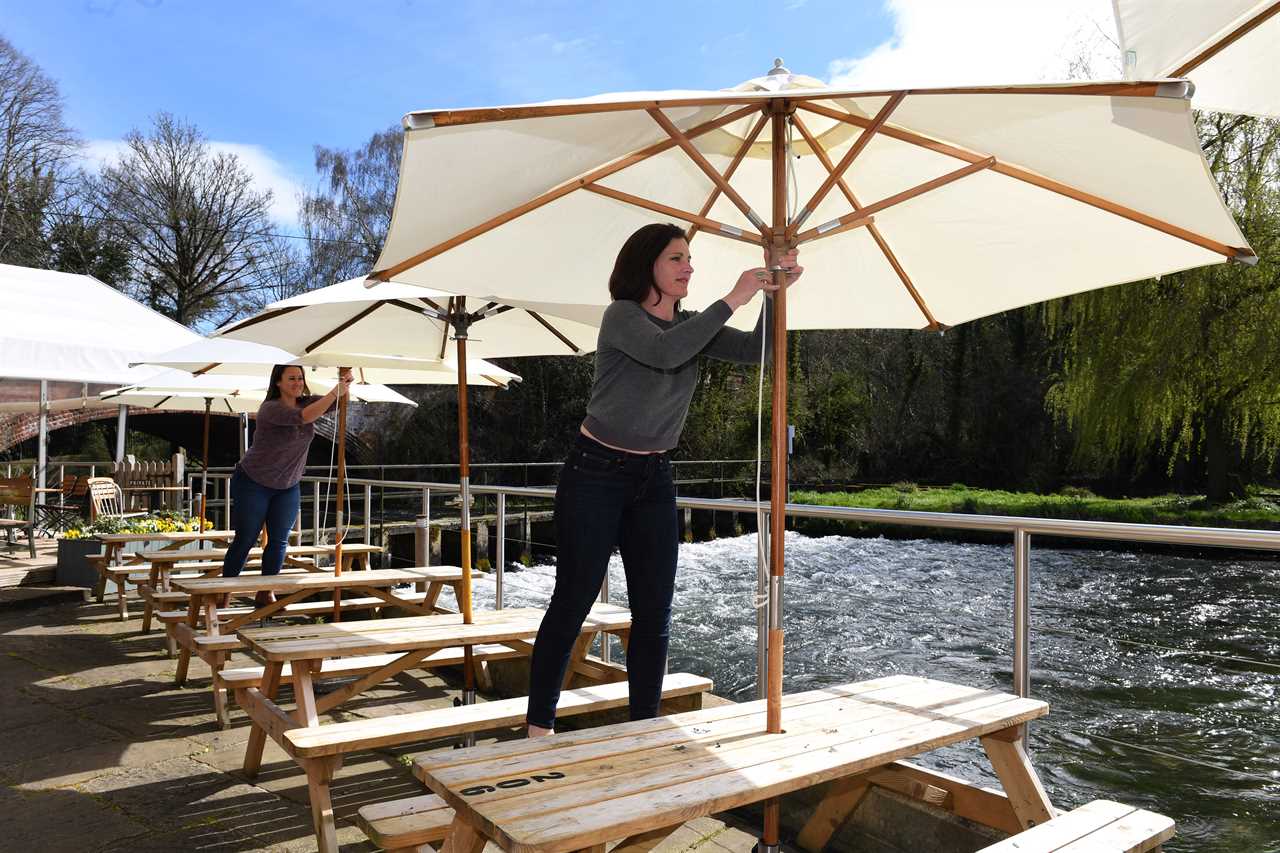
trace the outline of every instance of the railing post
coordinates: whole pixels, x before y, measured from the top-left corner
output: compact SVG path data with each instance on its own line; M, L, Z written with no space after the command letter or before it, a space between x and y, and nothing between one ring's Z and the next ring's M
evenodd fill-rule
M223 529L230 529L231 525L231 514L232 500L230 490L230 479L224 477L221 481L223 512Z
M1015 694L1026 699L1030 694L1029 636L1030 632L1029 620L1030 600L1029 590L1030 582L1030 534L1022 528L1016 528L1014 534L1014 599L1013 606L1014 635L1013 658L1013 685ZM1020 726L1021 736L1025 742L1027 726Z
M372 532L372 485L366 484L364 487L364 509L363 540L366 545L371 544Z
M506 493L499 491L496 497L496 515L497 533L495 583L495 609L500 610L504 608L504 577L506 557Z
M769 512L761 512L757 510L757 533L758 537L757 570L756 616L757 628L757 695L759 699L767 699L767 687L768 647L767 641L769 620L768 597L769 570L768 566L769 544Z
M321 486L319 480L312 482L313 517L312 521L313 533L313 539L312 544L317 546L322 542L321 519Z

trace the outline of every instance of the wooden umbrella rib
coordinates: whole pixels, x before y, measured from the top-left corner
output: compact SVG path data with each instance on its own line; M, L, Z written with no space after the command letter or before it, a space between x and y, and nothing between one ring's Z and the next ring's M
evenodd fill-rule
M879 249L898 277L900 281L927 320L929 329L937 329L941 327L877 226L873 221L867 224L868 230ZM829 173L833 171L833 165L827 152L797 114L791 120ZM837 185L855 212L861 210L862 206L842 176L837 181Z
M504 224L600 179L675 147L676 141L668 139L650 145L579 177L570 180L534 198L458 234L426 250L385 269L372 272L367 278L385 281L434 257L486 233ZM691 139L729 124L757 111L759 107L753 104L697 126L685 135Z
M1168 76L1178 78L1185 77L1188 73L1216 55L1248 33L1280 12L1280 2L1275 2L1268 7L1186 62L1170 72Z
M527 313L570 349L575 355L581 353L581 349L574 344L568 337L563 334L537 312L528 309L524 309Z
M1253 257L1254 253L1247 248L1232 247L1181 227L1020 167L1003 162L996 162L992 171L1105 211L1230 258ZM889 137L971 163L979 163L985 156L893 126L884 126L879 133ZM861 127L868 125L869 120L814 103L804 103L799 106L811 112Z
M889 98L868 126L861 134L841 160L839 164L833 168L828 167L829 175L799 212L795 219L788 227L788 236L794 237L803 223L817 208L837 182L841 180L853 163L907 95L908 91L901 91Z
M356 314L310 344L303 350L308 354L380 308L385 302L377 301Z
M615 189L597 184L588 184L583 189L643 208L689 222L707 229L721 236L757 245L762 245L763 240L760 236L709 218Z
M299 310L306 306L296 305L266 311L254 317L249 318L233 326L226 330L227 332L240 331L262 322L280 317L292 312Z
M866 206L857 212L845 215L825 224L801 233L796 238L797 244L808 242L868 224L872 221L872 217L877 213L981 171L994 168L997 163L994 156L963 167L908 189Z
M745 138L723 176L726 182L730 181L738 167L768 121L768 115L762 114L755 125ZM699 212L699 216L707 216L722 192L718 184L713 187L711 193ZM696 223L691 225L686 234L686 241L692 240L693 236L697 233L699 227Z
M409 131L536 118L558 117L654 109L748 105L753 109L761 109L772 97L758 93L745 93L737 95L728 94L702 98L682 98L588 103L531 105L523 106L413 112L406 116L405 123ZM1158 95L1158 84L1150 81L1110 81L1099 83L1082 83L1070 85L984 86L968 86L915 90L915 94L1007 94L1151 97ZM862 98L892 96L897 90L851 90L786 93L785 98L794 103L835 98Z
M689 137L680 131L660 109L649 109L648 113L703 172L760 232L762 236L768 235L768 226L741 196L720 174L694 145Z

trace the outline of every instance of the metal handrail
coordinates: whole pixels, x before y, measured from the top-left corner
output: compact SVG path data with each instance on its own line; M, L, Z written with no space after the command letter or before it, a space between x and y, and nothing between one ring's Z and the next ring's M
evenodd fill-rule
M1280 531L1095 521L828 506L788 503L785 510L787 517L1011 534L1013 542L1014 582L1013 609L1013 685L1018 696L1030 696L1030 573L1032 536L1280 551ZM513 497L553 500L556 491L549 487L490 485L471 485L472 495L494 495L497 507L497 533L495 575L496 607L504 607L507 499ZM364 488L366 542L369 535L373 487L422 492L422 515L429 520L432 493L452 494L461 491L458 483L347 478L350 488ZM676 497L677 508L748 513L769 512L769 504L740 499ZM304 477L302 481L312 483L314 536L320 535L320 486L333 480L327 477ZM761 627L766 621L758 618L758 689L763 697L765 637ZM224 508L229 517L230 497L224 481L222 489ZM230 474L210 469L210 479L229 480ZM764 596L765 589L759 588L756 595Z

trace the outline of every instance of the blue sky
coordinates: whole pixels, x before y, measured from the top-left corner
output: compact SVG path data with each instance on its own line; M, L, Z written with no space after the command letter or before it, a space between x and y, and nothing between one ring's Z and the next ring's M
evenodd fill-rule
M288 225L293 192L313 181L313 146L354 147L411 109L524 102L636 89L721 88L764 73L777 55L793 70L828 80L877 83L1006 81L1052 77L1054 62L1087 41L1097 50L1098 34L1109 26L1107 0L736 0L650 0L644 3L536 0L347 0L0 0L0 33L57 80L67 101L67 119L103 158L129 129L144 126L155 111L171 111L196 124L208 138L237 152L278 198L277 218Z

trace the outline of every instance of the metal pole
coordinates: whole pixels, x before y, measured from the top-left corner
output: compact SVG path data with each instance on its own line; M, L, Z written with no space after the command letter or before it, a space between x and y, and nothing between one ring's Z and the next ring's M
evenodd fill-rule
M46 487L46 476L48 445L48 380L41 380L39 390L38 445L36 479L36 487L42 489Z
M364 487L364 514L363 537L365 544L371 544L372 536L372 485L366 484Z
M342 575L342 547L344 535L344 492L346 476L345 444L348 404L348 395L340 391L338 400L337 425L337 465L335 494L336 506L335 514L334 557L334 575ZM341 590L335 589L333 593L333 622L341 622ZM337 388L341 389L341 378Z
M1021 697L1030 697L1029 656L1029 632L1030 535L1019 527L1014 534L1014 634L1013 657L1013 684L1015 693Z
M319 545L321 541L321 483L317 480L312 483L313 517L312 523L313 531L313 536L312 545Z
M769 513L764 511L763 515L757 515L759 544L758 548L756 613L757 633L757 697L764 700L767 696L768 642L768 590L769 574L768 565L769 545Z
M601 658L606 663L612 662L610 637L607 633L601 632ZM606 568L599 595L599 601L602 603L608 603L610 598L610 579L608 569Z
M115 457L114 461L120 463L124 462L127 431L127 406L123 405L118 407L117 426Z
M496 499L496 512L497 534L495 579L495 609L500 610L504 608L504 579L506 556L506 496L504 492L498 492Z
M247 452L249 445L248 434L249 436L249 416L246 412L239 415L238 435L239 455L242 459Z
M225 477L221 479L221 487L223 499L223 529L229 529L231 525L231 516L232 500L229 487L230 479Z

